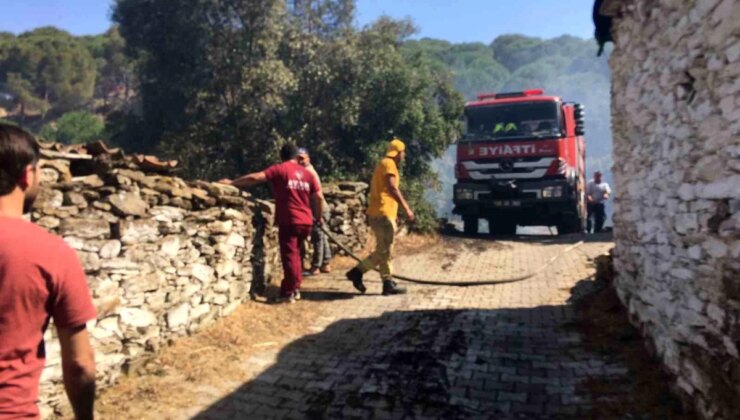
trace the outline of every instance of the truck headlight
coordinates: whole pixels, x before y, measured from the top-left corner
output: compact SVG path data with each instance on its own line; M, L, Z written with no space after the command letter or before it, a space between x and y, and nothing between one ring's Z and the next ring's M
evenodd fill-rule
M474 193L472 189L462 188L460 188L456 190L456 195L457 199L462 200L470 200L474 199Z
M549 186L542 189L542 197L545 198L557 198L562 197L563 193L563 190L562 186Z

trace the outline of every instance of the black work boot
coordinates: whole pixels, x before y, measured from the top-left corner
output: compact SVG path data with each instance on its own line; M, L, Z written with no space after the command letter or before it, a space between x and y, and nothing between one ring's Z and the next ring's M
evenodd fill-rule
M384 295L389 295L404 294L408 291L404 288L400 287L392 280L383 280L383 284L382 293Z
M356 267L346 272L346 276L352 283L355 288L360 292L364 294L366 292L366 288L362 281L363 277L362 271L357 267Z

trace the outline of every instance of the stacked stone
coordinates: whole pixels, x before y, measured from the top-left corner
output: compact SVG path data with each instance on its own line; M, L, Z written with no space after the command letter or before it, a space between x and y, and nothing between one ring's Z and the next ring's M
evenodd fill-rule
M255 199L231 186L200 181L190 182L168 175L174 166L173 162L162 162L153 157L127 157L120 151L98 143L81 147L42 144L41 176L43 185L30 219L63 238L79 254L98 313L98 319L90 323L89 327L96 352L98 379L101 388L113 383L120 374L134 367L176 337L189 334L231 312L253 292L262 293L259 286L282 279L273 202ZM326 188L331 214L329 226L350 248L363 247L366 239L365 201L366 183L337 183ZM47 363L41 382L41 408L45 418L65 401L61 381L60 351L53 327L47 330Z
M334 237L350 249L361 249L365 244L368 233L367 220L366 216L367 194L368 185L360 182L339 182L327 184L323 186L325 196L331 215L328 226ZM346 253L335 244L331 243L333 253L342 255Z
M675 378L677 388L704 418L740 418L740 263L740 25L740 0L662 1L632 0L611 0L616 48L611 57L613 87L614 173L616 183L615 222L615 253L616 287L634 320L651 339L653 347Z
M85 155L42 161L43 187L32 216L33 221L59 235L77 252L83 264L99 317L90 326L102 386L112 383L118 374L145 353L155 351L174 337L190 333L232 311L247 297L254 265L263 276L271 274L270 259L276 255L270 205L256 201L232 187L202 182L187 183L181 179L126 169L114 169L106 173L75 177L69 170L77 159L86 160ZM57 339L53 338L54 328L49 328L47 339L50 349L42 382L46 392L45 404L52 406L59 401L61 373ZM252 255L257 230L263 235L258 241L273 250Z

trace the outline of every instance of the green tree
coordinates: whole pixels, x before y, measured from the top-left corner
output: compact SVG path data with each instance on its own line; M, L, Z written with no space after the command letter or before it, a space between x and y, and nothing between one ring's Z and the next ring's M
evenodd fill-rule
M209 44L218 41L229 42L228 36L216 40L214 34L225 29L217 27L222 23L222 19L211 20L213 15L229 6L223 1L191 0L117 0L114 8L113 19L119 26L121 34L126 41L127 55L138 62L137 73L140 86L139 94L141 103L140 118L132 118L122 141L129 149L143 151L155 151L163 138L172 139L174 133L184 133L191 123L199 118L188 109L214 76L218 77L221 69L213 68L209 65ZM205 134L212 124L203 122L199 128ZM236 18L231 24L245 26L250 24ZM231 99L230 92L223 92L224 99Z
M14 89L20 89L23 103L27 107L31 102L28 98L38 98L45 107L36 110L46 113L46 105L61 112L79 107L85 103L92 97L95 80L95 64L89 53L79 41L68 33L51 27L45 27L21 34L13 40L6 37L0 48L4 51L0 56L0 83L13 85Z
M417 228L428 230L435 226L434 209L423 198L423 189L432 186L429 162L440 154L459 134L463 99L454 88L448 71L432 64L423 54L404 48L407 37L415 31L410 22L392 20L384 18L361 31L345 33L341 36L321 37L303 32L286 37L282 57L296 76L298 87L288 99L289 109L278 124L285 137L309 147L318 170L332 178L368 180L390 137L399 136L407 142L409 149L408 157L403 167L405 191L418 216Z
M119 30L118 26L114 26L101 35L80 37L83 43L95 60L97 73L95 89L95 97L103 100L106 106L112 95L123 96L123 104L128 105L135 83L134 71L136 62L126 55L126 43Z
M44 126L38 135L47 140L60 142L67 144L80 144L103 139L105 129L105 125L101 118L85 111L79 111L66 113L55 122Z
M420 57L406 54L402 46L414 29L410 22L382 19L361 31L353 28L354 1L346 0L287 1L282 0L188 1L188 5L167 1L119 0L114 14L129 49L139 61L144 126L149 130L147 147L158 147L182 160L190 176L213 178L259 169L275 161L277 147L289 140L309 147L320 171L329 179L339 177L367 180L390 137L396 135L406 140L411 152L404 170L409 187L420 184L430 174L429 161L443 152L458 135L463 102L447 72L431 66ZM171 119L161 114L179 110ZM146 110L157 108L160 112L149 115Z
M530 63L541 57L540 52L540 48L542 45L542 39L520 35L503 35L498 37L492 42L491 47L494 59L513 72L523 65Z
M507 91L519 91L534 88L551 86L553 82L566 72L571 60L565 57L556 55L554 56L547 56L521 66L515 71L511 75L502 88ZM561 93L555 92L561 95Z
M4 32L0 31L0 63L6 60L9 53L9 47L15 42L16 38L14 34L9 32Z
M452 44L448 42L430 39L423 39L419 41L407 41L403 47L409 54L418 54L431 66L441 72L451 71L455 88L468 99L474 99L476 95L485 92L491 92L499 90L510 77L509 71L494 59L488 46L482 43Z
M48 100L35 96L34 88L32 84L29 80L24 79L22 75L18 73L7 73L5 79L4 90L13 96L15 104L20 107L20 116L19 123L22 127L25 123L26 111L28 108L38 110L44 114L48 111L49 105Z

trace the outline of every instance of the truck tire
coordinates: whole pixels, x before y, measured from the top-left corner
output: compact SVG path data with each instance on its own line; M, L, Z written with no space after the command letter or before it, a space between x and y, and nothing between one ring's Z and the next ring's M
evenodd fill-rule
M577 215L571 215L566 217L566 219L556 226L558 231L558 235L561 235L577 233L582 233L585 228L585 219L583 219Z
M478 234L479 222L479 218L476 216L463 216L464 230L464 234L469 236L473 236Z
M516 234L517 224L511 221L505 220L488 219L489 229L490 235L495 236L512 236Z

